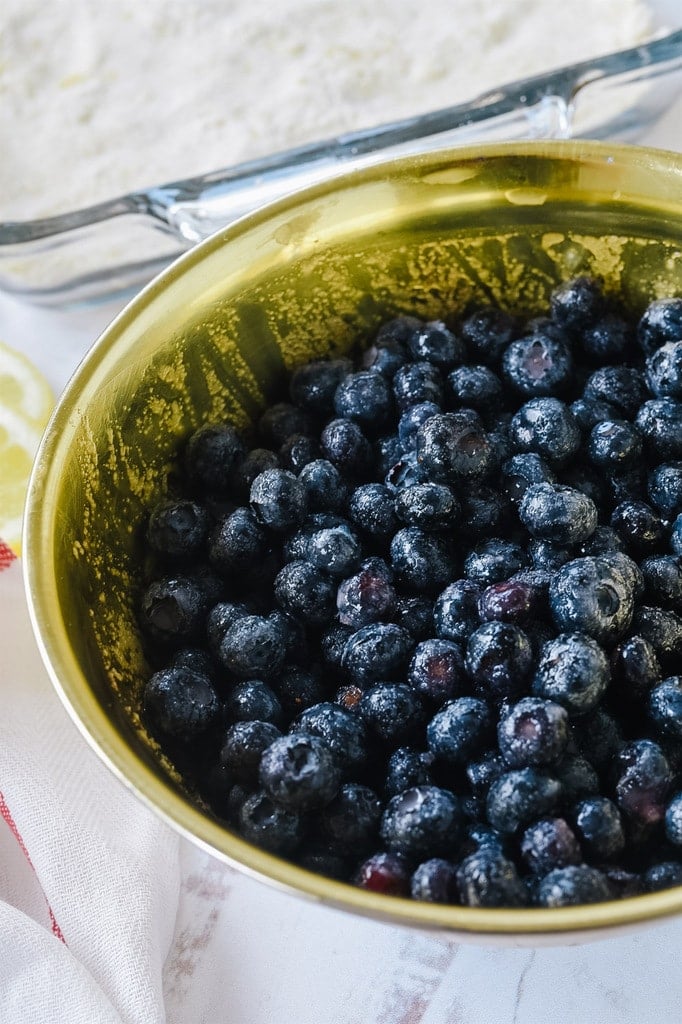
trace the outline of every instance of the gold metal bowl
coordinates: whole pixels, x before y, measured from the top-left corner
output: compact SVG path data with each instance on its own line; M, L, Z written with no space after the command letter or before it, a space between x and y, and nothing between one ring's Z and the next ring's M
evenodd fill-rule
M583 272L598 274L638 312L652 298L682 293L682 158L672 153L572 142L515 144L434 153L388 163L335 179L252 215L192 250L147 287L104 332L71 381L46 432L30 485L25 528L25 572L34 629L56 689L87 740L128 787L175 828L208 851L263 880L349 911L489 942L537 944L546 941L578 941L682 911L682 888L603 904L558 909L498 910L433 905L377 895L309 873L250 845L221 825L183 787L142 727L137 706L146 669L135 626L134 605L139 589L139 524L149 508L164 492L178 442L204 422L223 417L244 425L262 409L283 371L313 356L344 351L397 311L432 319L474 301L495 302L527 313L540 311L557 282Z

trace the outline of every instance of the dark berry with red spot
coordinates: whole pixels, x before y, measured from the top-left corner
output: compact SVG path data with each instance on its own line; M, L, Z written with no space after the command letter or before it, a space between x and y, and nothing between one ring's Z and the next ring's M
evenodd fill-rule
M465 680L464 661L461 649L456 643L442 639L428 639L417 645L408 670L407 682L418 695L434 704L441 704L460 692Z
M627 816L644 825L654 824L662 820L665 814L666 798L671 781L669 765L660 747L651 740L636 740L623 747L617 756L617 765L620 773L616 785L616 797L618 806Z
M364 862L357 871L354 881L356 885L371 892L391 896L408 897L410 889L410 875L406 860L397 853L389 852L383 852L374 855Z

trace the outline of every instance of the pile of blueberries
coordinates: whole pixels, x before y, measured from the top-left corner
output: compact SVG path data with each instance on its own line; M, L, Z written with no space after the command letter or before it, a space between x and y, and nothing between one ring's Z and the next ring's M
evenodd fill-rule
M150 732L214 814L247 840L313 871L378 892L436 902L488 907L560 906L602 901L682 884L682 549L682 298L653 300L638 321L595 280L585 275L556 288L547 315L526 320L491 306L449 320L425 322L406 315L387 321L356 359L332 358L301 365L288 377L286 399L268 407L248 438L226 423L197 429L180 452L177 490L152 511L145 529L148 570L138 614L153 672L143 691L142 716Z

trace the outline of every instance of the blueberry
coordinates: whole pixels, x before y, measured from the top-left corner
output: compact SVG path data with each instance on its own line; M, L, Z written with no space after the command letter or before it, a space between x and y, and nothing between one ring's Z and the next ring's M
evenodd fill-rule
M657 657L661 663L664 669L675 669L679 664L682 657L682 618L673 611L656 607L642 605L637 608L633 621L633 632L639 634L651 644Z
M313 512L342 512L348 499L348 488L338 469L328 459L315 459L304 466L299 475L299 481L305 489L308 508Z
M626 550L639 555L658 550L665 541L665 527L661 519L648 504L642 501L628 500L620 503L614 509L611 516L611 525L621 539Z
M585 865L571 865L550 871L540 882L537 891L537 903L543 907L563 907L603 902L612 899L612 890L606 875L598 869Z
M350 572L358 565L362 549L357 536L347 522L342 521L332 526L324 527L311 533L306 544L306 560L317 568L335 577L344 576Z
M347 673L350 681L364 688L368 684L381 680L389 680L400 675L408 660L413 644L413 640L408 632L395 624L389 623L373 623L360 629L349 637L344 647L342 658L342 667Z
M521 626L528 623L537 611L540 603L540 590L529 582L514 578L490 585L482 594L478 602L479 615L482 622L491 621L499 621Z
M338 881L347 881L350 873L350 867L347 857L343 856L333 845L320 838L313 837L306 842L305 850L299 851L297 862L302 868L316 874L325 876Z
M618 805L621 811L637 822L647 825L658 823L663 819L665 812L665 803L670 783L670 772L669 765L659 745L649 740L637 740L625 745L618 754L617 760L620 772L616 785L616 796Z
M640 569L644 578L645 590L644 597L648 603L682 611L682 559L671 555L660 555L646 558L641 562Z
M620 414L616 406L602 399L580 397L570 404L569 408L580 430L588 434L597 424L604 421L619 419Z
M661 463L650 472L648 479L648 495L652 505L665 519L670 519L682 512L682 462Z
M460 647L454 642L443 639L428 639L417 645L408 670L407 681L415 692L430 702L441 704L460 692L464 681L464 662Z
M400 368L410 361L409 353L403 339L386 336L367 348L362 354L361 363L362 367L373 372L382 374L387 380L391 380ZM419 324L415 320L415 325Z
M533 570L542 572L551 574L574 558L576 551L573 545L569 547L564 545L555 544L548 541L533 538L529 541L527 550L531 558L531 563Z
M599 469L609 472L617 472L638 462L642 454L642 441L638 430L627 421L621 420L605 420L594 427L590 434L587 449L588 458Z
M377 433L390 417L392 410L392 397L390 388L385 379L381 374L367 370L349 374L339 383L334 396L334 407L337 417L355 421L363 430Z
M637 334L639 343L646 356L651 354L659 347L669 342L674 342L682 339L682 298L667 298L651 301L638 323Z
M574 545L586 541L596 529L598 520L598 510L593 501L579 490L560 484L541 483L529 485L519 505L519 517L533 537L560 545Z
M459 528L459 533L464 537L479 541L482 536L495 534L503 527L511 513L511 506L505 495L484 484L473 484L469 483L466 489L458 494L461 505L461 514Z
M358 711L370 734L383 743L392 746L405 743L413 739L423 720L419 699L407 685L396 683L378 683L363 693L358 705Z
M610 671L608 659L602 648L591 636L577 633L559 635L544 646L533 682L533 693L562 705L570 715L581 715L593 709L598 705L610 682Z
M186 667L178 666L163 669L153 674L144 686L142 706L142 717L154 735L185 747L197 741L203 741L219 725L222 712L222 705L209 678Z
M597 361L602 362L622 358L633 338L633 329L627 320L614 313L606 313L603 317L580 333L579 340L585 352Z
M560 568L550 584L549 594L552 617L559 630L585 632L602 644L618 640L628 629L632 620L634 601L633 584L613 562L613 555L607 556L590 556L573 560Z
M412 592L431 594L436 593L455 575L454 569L455 563L453 547L449 538L427 533L417 527L406 527L395 534L390 546L391 561L397 580Z
M618 754L624 745L624 741L620 727L613 717L606 712L599 706L594 712L587 714L580 719L580 729L575 735L581 754L588 758L589 762L600 770L608 769L612 761Z
M366 476L372 461L372 452L370 444L360 428L353 420L342 418L337 418L327 423L322 432L320 438L323 456L337 467L342 473L354 478Z
M550 298L550 308L553 319L561 326L573 330L582 331L594 323L601 316L604 306L604 298L601 283L594 278L582 274L554 288Z
M641 371L633 367L617 365L602 367L594 371L587 380L583 393L583 397L606 401L615 406L624 418L631 419L637 415L639 407L648 398L646 384Z
M415 331L420 330L423 325L422 321L414 316L406 315L400 315L383 323L377 331L375 344L381 346L397 342L406 345L409 339Z
M544 875L553 870L571 865L576 865L582 863L582 855L579 844L573 831L563 818L546 818L538 821L529 826L522 835L520 846L522 859L531 872L537 875Z
M275 803L288 809L303 811L323 806L331 800L338 790L341 779L339 766L329 746L319 737L301 733L291 733L274 740L264 751L260 760L259 776L262 787Z
M505 580L523 568L527 560L523 549L517 543L499 538L490 538L472 549L465 559L463 567L466 578L474 580L482 586L487 586Z
M450 854L461 837L462 821L460 802L451 791L428 785L411 788L390 799L382 817L381 836L388 849L408 857L429 858Z
M536 452L528 452L515 455L504 463L501 468L501 484L506 493L514 504L519 504L529 486L544 483L552 484L556 482L556 477L546 462Z
M398 854L390 852L381 852L372 856L363 863L358 870L354 880L356 885L371 892L390 896L405 897L409 895L410 887L410 876L406 861Z
M319 459L321 454L319 444L315 438L302 434L292 434L281 446L278 453L280 465L286 470L290 471L297 475L309 464Z
M238 814L238 828L245 839L270 852L287 856L293 854L300 844L303 834L302 823L299 814L274 803L265 792L258 791L245 799L241 805Z
M452 529L457 522L460 506L450 487L437 483L425 483L406 487L399 492L395 500L395 511L399 520L409 526L414 526L429 531L439 531Z
M651 644L641 636L634 635L626 639L614 649L611 658L611 663L615 693L629 700L638 700L645 697L662 680L662 670L655 652Z
M325 689L315 672L293 665L285 667L281 670L273 687L277 694L287 716L293 716L323 701L325 696Z
M184 463L186 473L191 485L198 489L203 489L211 493L224 492L229 488L233 471L245 455L245 447L239 434L233 426L208 424L200 428L189 437L184 454Z
M296 732L320 738L324 740L344 772L354 772L361 768L367 758L367 741L365 725L359 716L335 704L322 702L305 709L294 722Z
M461 697L444 705L433 717L427 727L427 741L430 752L439 760L448 764L464 764L477 752L482 749L484 743L491 733L492 723L490 711L485 701L472 697Z
M165 577L155 580L147 587L142 596L138 618L142 628L152 639L165 646L180 646L199 637L208 609L208 602L205 592L197 581L188 576L177 575Z
M563 707L555 702L534 697L525 697L505 711L500 719L497 730L500 753L511 768L547 766L557 763L565 752L568 741L568 716Z
M581 552L586 555L606 555L623 550L623 544L618 534L610 526L598 526L594 533L581 547Z
M343 651L348 640L355 632L354 628L338 623L333 623L322 632L320 639L320 651L324 664L335 674L341 673Z
M328 575L308 561L298 560L286 565L277 576L274 582L274 595L281 607L307 624L324 624L333 617L335 602L335 585Z
M656 892L664 890L668 888L682 886L682 864L675 861L666 861L651 866L644 874L642 880L642 887L644 892Z
M541 328L529 335L511 343L504 352L502 363L502 372L504 380L515 391L528 397L555 395L567 386L573 372L573 362L567 341L560 330L545 328Z
M306 511L307 497L305 488L290 471L279 469L269 469L258 475L253 482L250 491L250 503L257 520L264 525L276 531L283 531L299 523Z
M472 410L463 409L456 412L438 414L428 419L418 429L416 439L416 449L418 461L425 471L435 480L447 483L460 481L464 478L481 476L490 468L492 457L492 448L478 415Z
M456 405L475 409L481 413L492 412L502 401L503 388L499 377L488 367L481 365L466 365L459 367L450 373L447 380L450 399Z
M155 507L150 516L146 533L146 541L154 552L177 563L182 563L196 557L201 552L209 531L209 516L207 510L201 505L189 499L166 499Z
M289 386L290 397L294 404L314 414L329 415L332 409L335 391L340 383L353 369L350 359L340 358L341 359L320 360L307 363L294 369L291 375Z
M650 391L658 398L669 398L682 399L682 333L679 341L665 343L648 357L646 361L646 378Z
M416 450L410 450L406 453L402 454L398 459L389 469L384 478L384 484L395 496L404 489L424 482L428 479L428 474L418 461Z
M434 604L430 599L422 596L404 596L397 599L395 611L395 621L412 635L415 641L419 641L431 637L434 631Z
M234 497L241 502L247 501L253 481L263 471L280 467L279 459L274 451L264 448L254 448L249 451L242 460L235 465L232 473L231 484L231 491Z
M536 819L551 813L558 804L561 794L561 786L557 779L539 772L534 768L529 767L506 772L493 782L488 793L486 805L488 822L501 833L515 833L521 826L526 826Z
M677 792L672 798L668 804L665 814L665 832L667 840L675 846L682 846L682 793Z
M635 424L644 438L645 448L656 461L682 460L682 402L669 398L645 401L640 407L635 420Z
M281 726L283 716L283 712L281 703L273 689L265 683L259 680L251 680L237 683L226 697L226 709L228 717L232 722L246 722L255 720Z
M261 416L258 422L258 432L265 445L274 449L278 449L293 435L303 434L312 436L315 432L315 419L309 412L290 403L284 402L279 402L268 407Z
M467 672L477 691L483 697L497 701L512 698L524 685L533 661L533 654L527 635L516 626L500 622L490 622L484 624L472 633L467 644L465 663Z
M616 805L605 796L592 796L579 802L574 808L575 828L580 841L588 855L600 861L610 859L622 853L625 843L625 837L621 815Z
M474 796L484 798L493 782L508 769L498 751L490 750L477 760L468 762L466 766L466 774Z
M682 511L675 519L671 530L670 541L671 548L676 555L682 556Z
M367 851L376 844L381 816L381 803L375 792L366 786L355 783L347 783L341 787L335 797L323 809L320 815L320 823L322 831L333 845L334 849L357 857Z
M383 484L376 483L361 485L352 492L349 503L349 517L355 526L369 536L378 540L388 539L398 529L398 520L395 512L394 499L392 492Z
M431 767L433 759L432 755L407 746L398 746L389 757L384 785L384 791L387 799L414 787L432 784Z
M422 325L411 334L407 340L408 347L412 356L415 361L426 361L444 369L448 369L464 361L466 352L462 341L454 335L442 321L431 321Z
M267 533L251 509L240 507L220 521L212 532L209 549L209 560L216 570L227 576L250 569L260 562L268 552L269 544Z
M286 653L282 646L280 631L275 623L261 616L247 615L239 618L227 629L219 645L218 655L223 665L240 678L270 678L276 674L283 664Z
M207 677L211 682L215 682L216 670L215 664L209 652L203 648L199 647L186 647L178 650L173 654L170 664L173 668L180 667L189 669L198 674Z
M281 735L280 731L273 723L256 720L240 721L229 727L224 737L220 754L220 762L242 783L253 786L257 781L261 757L264 751Z
M482 591L481 586L473 580L459 579L449 584L440 594L434 603L434 625L436 636L447 640L466 641L479 623L478 604Z
M456 868L453 863L442 858L432 858L418 865L412 876L410 884L410 892L413 899L427 902L448 904L457 902Z
M521 907L527 903L526 891L515 866L502 852L494 848L487 847L479 850L464 859L457 870L457 882L461 903L467 906L478 907Z
M240 602L229 602L225 601L214 605L209 612L206 622L206 635L210 653L216 660L220 661L220 649L224 638L228 630L238 619L242 618L250 613L248 606Z
M573 754L567 754L553 769L555 775L562 787L562 794L564 802L568 805L580 799L597 794L600 788L599 778L592 764L584 756Z
M427 402L433 403L438 406L442 405L444 394L443 376L437 366L425 361L421 361L401 367L393 377L393 390L395 401L399 411L403 412L411 406Z
M370 564L361 569L357 574L344 580L340 585L337 594L337 609L340 622L357 630L368 624L392 619L396 606L396 593L389 573L381 571L371 563L380 561L370 559Z
M532 399L524 404L513 417L510 426L510 437L516 450L522 452L532 452L550 461L557 463L568 459L578 451L581 441L581 432L570 408L563 402L555 398L540 397Z
M647 702L647 711L657 733L662 737L668 737L676 741L682 740L682 676L674 676L664 680L650 692Z
M416 435L419 427L431 417L442 412L441 407L432 402L423 402L409 407L402 413L398 425L398 435L404 451L412 449L416 446Z
M501 358L505 349L513 337L516 325L514 318L507 312L492 306L486 306L474 312L465 319L461 326L461 333L467 347L474 357L487 365L492 365L498 362Z

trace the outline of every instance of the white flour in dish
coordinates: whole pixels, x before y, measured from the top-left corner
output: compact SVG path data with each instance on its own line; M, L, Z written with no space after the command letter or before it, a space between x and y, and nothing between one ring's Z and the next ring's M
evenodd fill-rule
M461 102L498 84L639 42L650 32L650 13L642 0L300 0L56 0L4 0L0 41L0 220L42 216L86 205L130 190L204 172L304 142Z

